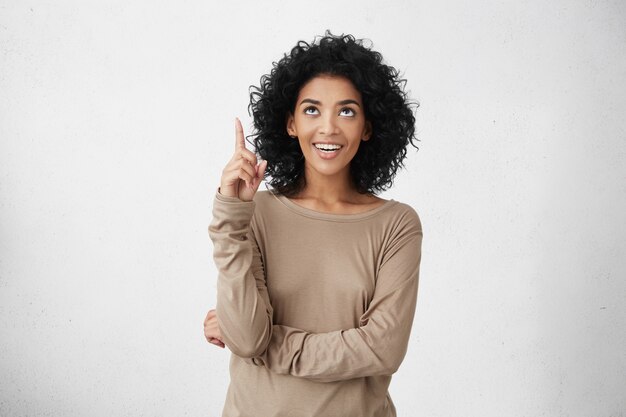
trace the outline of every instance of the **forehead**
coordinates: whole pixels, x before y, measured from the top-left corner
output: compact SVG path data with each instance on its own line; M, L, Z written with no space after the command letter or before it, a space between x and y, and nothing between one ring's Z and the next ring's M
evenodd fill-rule
M361 95L352 82L344 76L330 75L325 74L316 76L304 84L299 91L298 102L303 99L308 98L316 99L325 103L326 101L333 102L347 99L351 99L361 102Z

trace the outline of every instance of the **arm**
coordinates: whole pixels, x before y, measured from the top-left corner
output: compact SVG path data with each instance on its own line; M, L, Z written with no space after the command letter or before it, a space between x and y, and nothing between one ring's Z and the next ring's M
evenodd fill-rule
M253 359L254 364L262 365L279 374L287 374L321 382L328 382L375 375L390 375L396 372L405 356L412 326L416 305L421 254L422 232L420 220L415 212L411 210L413 220L399 231L386 248L378 274L375 293L367 309L360 319L360 327L323 333L311 333L295 328L283 325L273 325L271 339L267 349L262 355Z
M265 350L271 337L273 312L265 284L262 259L251 222L256 204L253 200L243 201L236 197L230 197L220 194L219 187L215 195L213 205L213 218L209 226L209 234L214 246L213 257L218 270L216 314L224 344L236 355L245 358L250 358L258 355Z

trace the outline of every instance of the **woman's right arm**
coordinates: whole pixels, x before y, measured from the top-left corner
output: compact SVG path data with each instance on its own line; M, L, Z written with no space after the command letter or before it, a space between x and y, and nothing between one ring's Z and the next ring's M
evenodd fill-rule
M262 261L254 231L253 216L256 203L253 198L263 177L268 161L263 161L257 165L257 156L246 148L241 122L237 118L235 124L236 141L234 154L222 172L221 183L215 194L213 204L213 217L209 227L209 234L214 246L213 258L218 269L217 298L216 313L222 340L234 354L246 358L250 358L256 356L265 350L271 336L272 326L272 309L267 292Z
M223 342L236 355L245 358L250 358L260 355L266 348L271 337L273 312L266 286L263 262L258 246L252 223L252 218L256 203L252 201L242 201L235 197L228 197L221 195L218 188L214 198L213 209L213 218L209 227L209 234L214 246L213 257L218 270L216 314Z

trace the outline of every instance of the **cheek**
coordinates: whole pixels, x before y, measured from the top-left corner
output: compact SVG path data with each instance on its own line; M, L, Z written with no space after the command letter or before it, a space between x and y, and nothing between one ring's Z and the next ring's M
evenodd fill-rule
M303 134L299 136L299 141L300 147L303 153L307 153L311 152L311 146L312 146L307 135Z
M351 139L355 142L354 145L358 145L358 141L359 143L363 138L365 133L364 129L361 128L357 126L354 126L348 133Z
M301 120L297 125L298 136L307 138L315 134L316 128L315 124L310 121L305 120Z

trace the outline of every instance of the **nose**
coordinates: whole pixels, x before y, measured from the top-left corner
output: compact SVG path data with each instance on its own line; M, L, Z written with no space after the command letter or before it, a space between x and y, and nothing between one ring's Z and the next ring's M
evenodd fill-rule
M337 121L335 116L332 112L328 112L325 116L321 118L321 122L319 130L319 134L329 136L337 134L339 130L338 128Z

